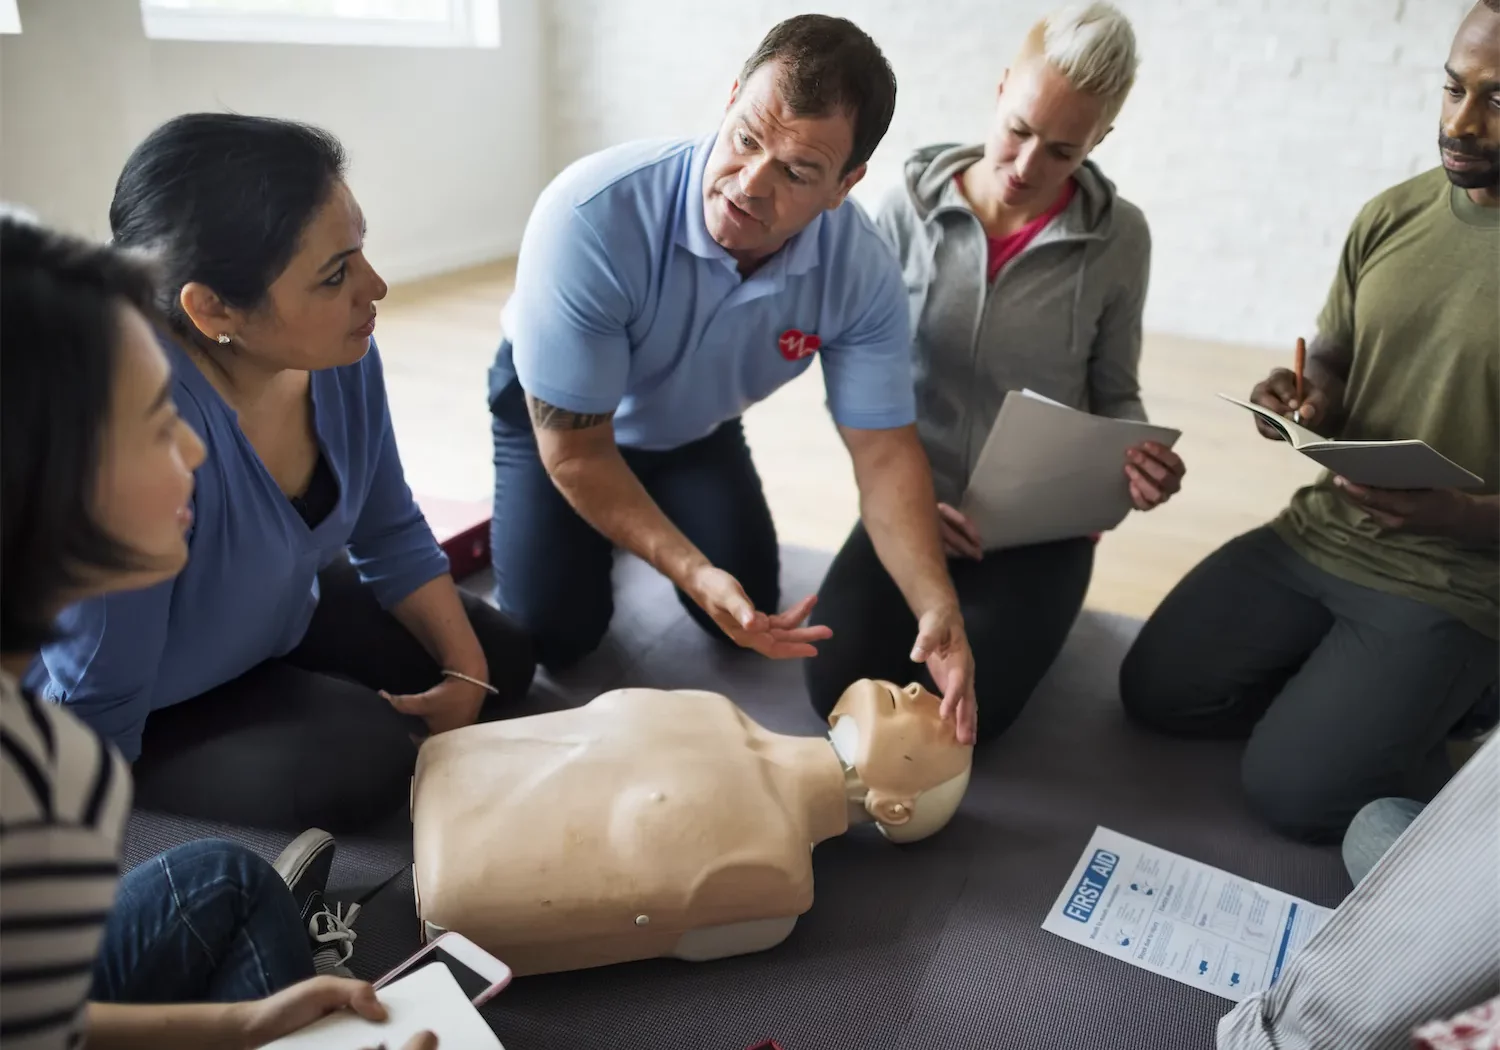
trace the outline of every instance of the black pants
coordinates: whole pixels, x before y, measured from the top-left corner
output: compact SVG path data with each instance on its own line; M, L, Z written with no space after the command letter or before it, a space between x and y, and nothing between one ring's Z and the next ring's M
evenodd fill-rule
M1429 800L1451 774L1445 737L1495 682L1500 648L1491 640L1435 607L1343 581L1301 558L1267 526L1231 541L1200 564L1171 592L1145 626L1123 664L1119 686L1126 711L1145 725L1181 736L1249 738L1242 762L1242 781L1250 803L1270 823L1288 835L1315 841L1337 841L1362 805L1387 795Z
M356 830L389 816L407 802L417 747L410 734L423 732L421 721L399 714L376 692L419 693L440 682L440 668L401 623L382 608L347 560L341 558L319 574L320 601L299 647L193 699L154 712L146 722L141 756L133 768L137 803L141 808L259 827L293 830L314 826L337 832ZM484 717L517 715L536 668L529 639L503 615L480 600L464 594L463 603L487 658L491 681L501 693L487 702Z
M506 402L520 395L514 383L502 396L493 424L495 479L492 548L498 606L534 636L540 663L555 671L575 663L598 647L613 616L613 545L573 510L555 487L542 464L529 422ZM738 418L698 441L671 451L621 450L626 461L663 512L714 565L735 576L758 610L775 612L779 601L779 555L774 524ZM690 598L680 592L678 598L697 624L717 638L727 640L720 629Z
M981 562L953 558L948 563L975 658L979 742L990 741L1011 725L1058 654L1082 606L1092 572L1094 543L1087 538L991 552ZM821 588L811 622L832 627L832 639L818 643L819 654L806 662L806 679L813 708L825 718L846 688L860 678L886 679L901 685L914 680L933 690L934 684L924 665L913 664L909 658L918 625L898 588L880 563L866 530L857 525L836 557Z

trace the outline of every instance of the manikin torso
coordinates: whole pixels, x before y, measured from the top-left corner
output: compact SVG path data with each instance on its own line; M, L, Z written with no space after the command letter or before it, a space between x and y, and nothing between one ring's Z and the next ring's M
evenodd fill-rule
M524 975L662 956L705 959L769 948L784 939L813 901L812 846L849 828L851 783L863 790L827 737L790 737L764 730L724 696L705 692L628 689L605 694L579 709L478 725L433 737L422 748L412 791L418 910L427 927L460 931Z

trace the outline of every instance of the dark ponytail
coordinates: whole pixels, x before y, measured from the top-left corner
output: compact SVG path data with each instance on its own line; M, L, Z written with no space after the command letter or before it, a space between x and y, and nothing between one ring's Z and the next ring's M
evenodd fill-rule
M157 128L131 153L118 180L110 210L110 224L116 244L150 251L162 269L158 303L162 312L181 336L203 342L180 306L180 290L191 281L208 286L228 305L249 311L263 304L270 286L295 255L303 231L343 177L347 160L339 140L322 129L284 120L231 114L204 113L179 116Z

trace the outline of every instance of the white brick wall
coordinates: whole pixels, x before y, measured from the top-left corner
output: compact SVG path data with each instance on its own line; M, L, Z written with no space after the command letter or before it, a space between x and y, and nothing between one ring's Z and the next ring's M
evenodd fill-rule
M1370 195L1438 163L1435 141L1444 64L1452 36L1472 0L1117 0L1135 24L1143 62L1137 86L1114 132L1094 155L1125 195L1146 210L1156 245L1146 325L1153 330L1284 349L1312 328L1349 222ZM900 162L912 148L937 141L978 141L990 116L994 85L1028 26L1051 6L1046 0L821 0L547 0L553 61L550 77L554 167L603 146L641 136L692 134L715 126L739 64L773 23L798 11L817 10L853 18L881 44L896 71L900 87L897 116L856 197L868 204L898 177Z

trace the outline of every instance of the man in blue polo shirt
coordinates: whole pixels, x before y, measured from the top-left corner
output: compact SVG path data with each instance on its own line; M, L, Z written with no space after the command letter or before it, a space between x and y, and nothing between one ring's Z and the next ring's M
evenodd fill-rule
M706 630L774 658L811 657L829 629L804 626L812 596L779 613L778 550L773 522L741 428L740 414L821 359L831 412L853 460L865 526L919 622L911 659L926 663L961 740L973 739L973 661L939 538L930 470L916 432L907 299L898 263L861 210L845 199L889 125L895 102L895 76L873 40L847 20L807 14L776 25L742 69L718 132L694 141L628 143L576 161L543 192L528 223L490 385L496 472L493 547L498 604L535 635L541 662L556 670L595 649L612 618L611 564L615 546L634 552L671 579L688 611Z

